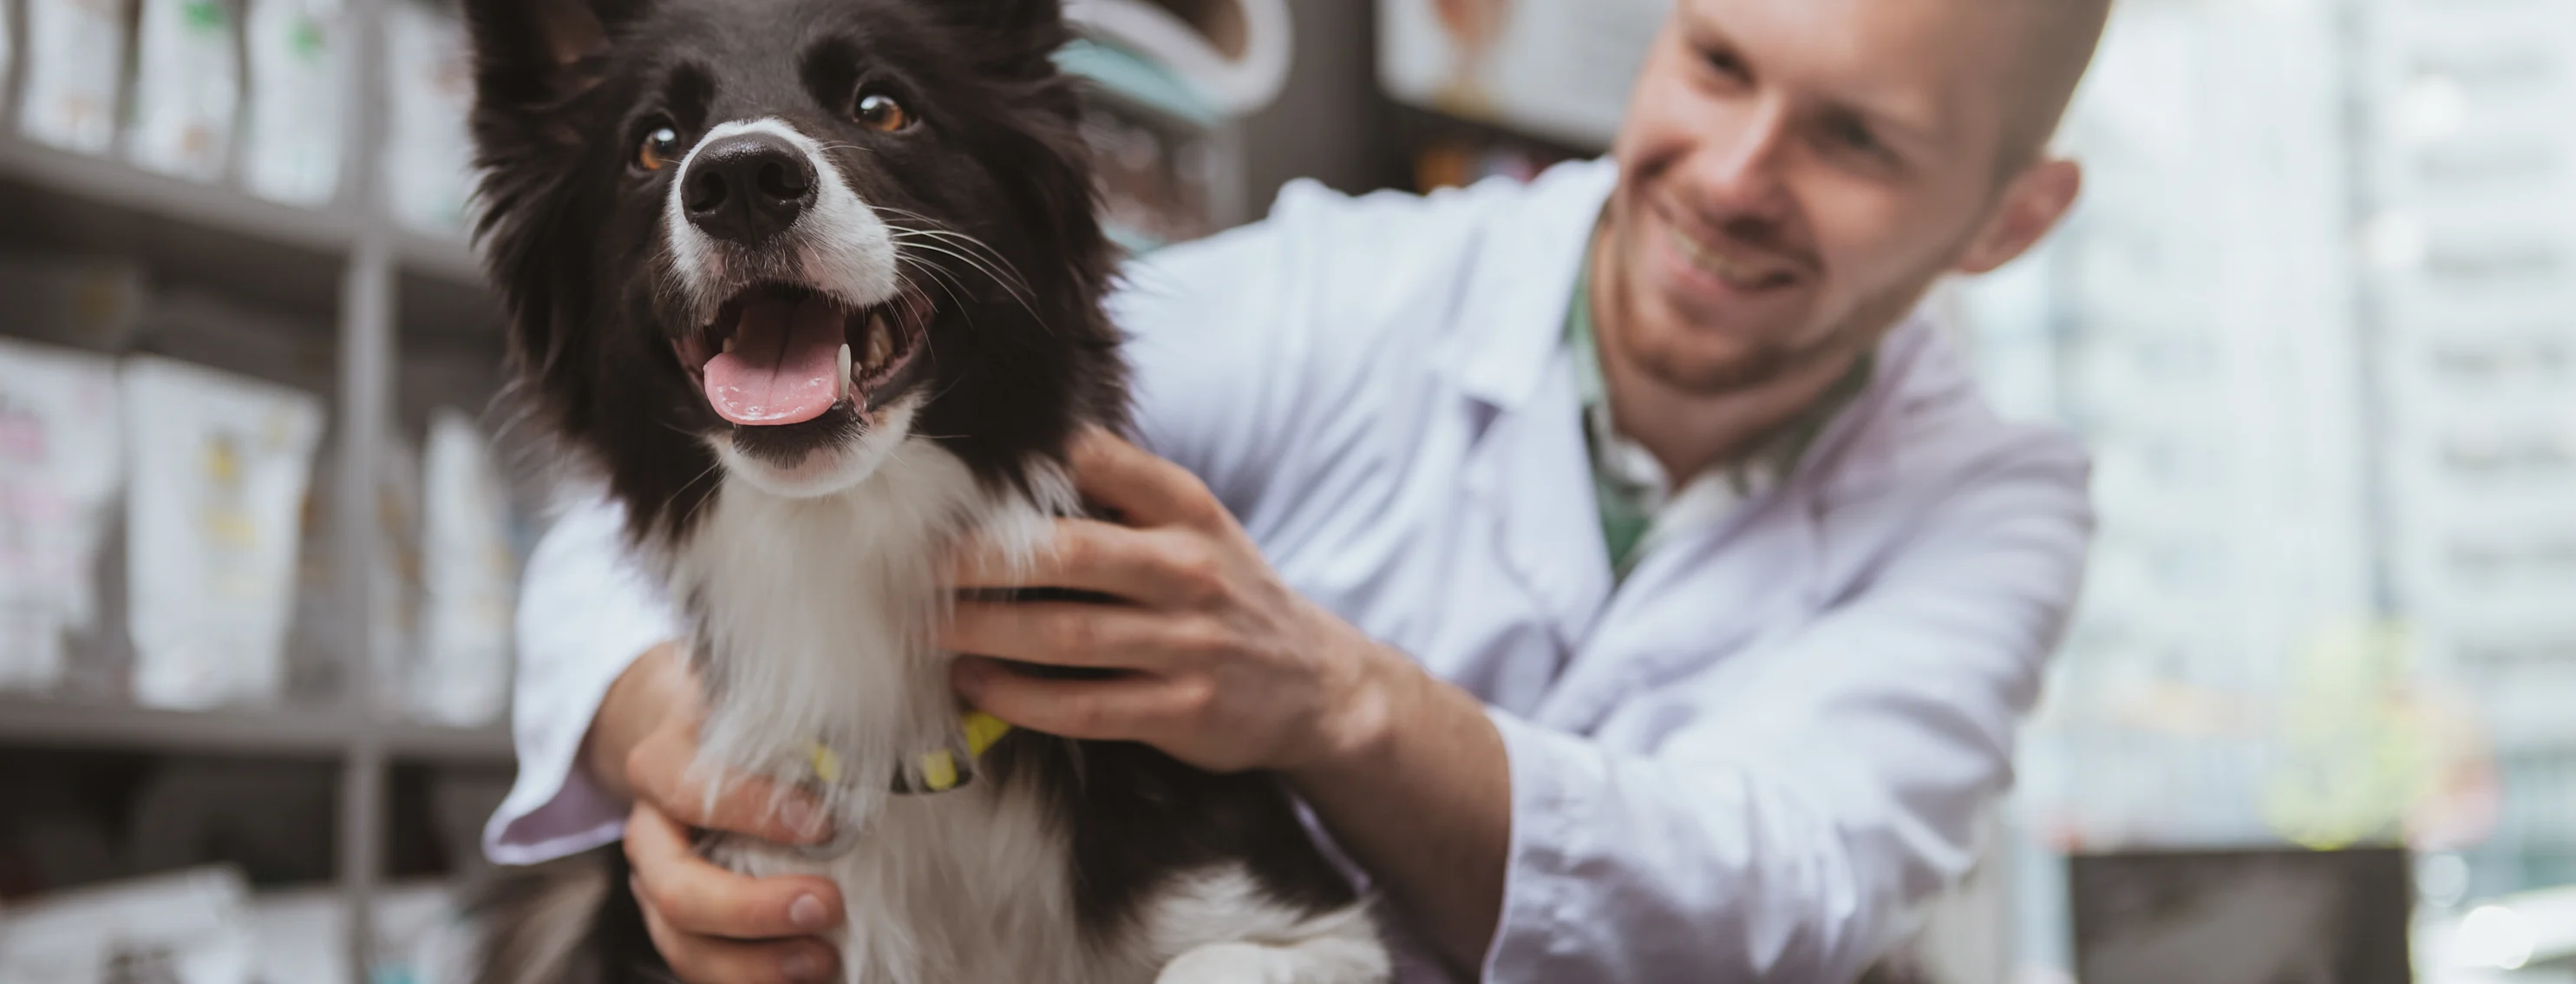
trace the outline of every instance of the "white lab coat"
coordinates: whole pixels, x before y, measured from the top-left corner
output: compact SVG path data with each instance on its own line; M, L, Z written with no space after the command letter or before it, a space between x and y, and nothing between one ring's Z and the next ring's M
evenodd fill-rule
M1528 187L1493 181L1463 192L1349 199L1307 184L1290 187L1268 221L1140 261L1112 306L1133 337L1142 438L1214 488L1291 585L1486 701L1509 749L1513 817L1505 909L1483 972L1492 982L1847 981L1893 938L1909 909L1971 863L1973 818L2009 784L2012 744L2077 590L2091 528L2084 454L2067 436L1998 421L1939 336L1919 318L1889 336L1869 387L1830 423L1787 481L1726 514L1665 536L1615 591L1597 517L1563 318L1591 227L1616 178L1607 162L1563 165ZM616 546L616 513L593 505L565 517L531 562L522 613L517 725L523 772L486 838L496 860L529 861L612 840L622 813L570 769L579 740L608 683L633 655L672 632L671 614Z

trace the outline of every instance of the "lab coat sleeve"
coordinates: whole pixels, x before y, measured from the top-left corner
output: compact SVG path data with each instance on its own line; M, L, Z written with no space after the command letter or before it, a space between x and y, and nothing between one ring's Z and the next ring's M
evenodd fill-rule
M2092 526L2083 456L2070 442L2042 441L1985 463L1930 510L1868 584L1789 637L1733 656L1697 675L1647 689L1623 709L1637 755L1494 711L1508 750L1513 816L1505 908L1484 969L1490 982L1841 981L1852 978L1901 932L1908 912L1974 863L1973 826L1978 813L2008 786L2016 724L2029 708L2077 593Z
M511 793L485 827L483 848L496 863L530 865L618 840L627 808L595 786L577 766L579 748L610 684L643 652L678 635L679 619L626 546L623 508L599 498L565 512L539 543L525 573L516 626L517 654L513 728L519 768Z

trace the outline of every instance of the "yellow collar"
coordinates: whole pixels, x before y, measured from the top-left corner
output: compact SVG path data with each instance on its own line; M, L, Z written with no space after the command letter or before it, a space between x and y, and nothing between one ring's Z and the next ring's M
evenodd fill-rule
M908 769L899 769L891 784L892 790L898 794L941 793L960 787L973 779L973 762L1013 730L1013 726L989 714L979 711L967 711L960 716L960 731L963 741L962 761L955 748L943 748L919 754ZM809 745L809 764L814 776L825 785L839 786L844 774L841 758L831 748L819 741Z

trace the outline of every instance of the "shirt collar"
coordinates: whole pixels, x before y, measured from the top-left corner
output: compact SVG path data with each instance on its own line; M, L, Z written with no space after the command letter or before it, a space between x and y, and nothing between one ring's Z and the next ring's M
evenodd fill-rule
M1607 158L1565 163L1548 170L1506 205L1489 210L1483 217L1478 239L1479 256L1459 287L1458 325L1438 359L1463 394L1497 410L1517 407L1534 393L1563 350L1562 319L1588 249L1589 233L1617 183L1617 165Z

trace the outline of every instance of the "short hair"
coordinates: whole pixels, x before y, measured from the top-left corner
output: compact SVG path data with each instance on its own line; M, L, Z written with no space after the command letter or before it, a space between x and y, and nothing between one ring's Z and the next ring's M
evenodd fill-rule
M2005 124L2002 167L2007 177L2043 155L2069 108L2075 92L2098 47L2114 0L2008 0L2025 18L2021 43L2024 55L2007 83L2009 95Z

